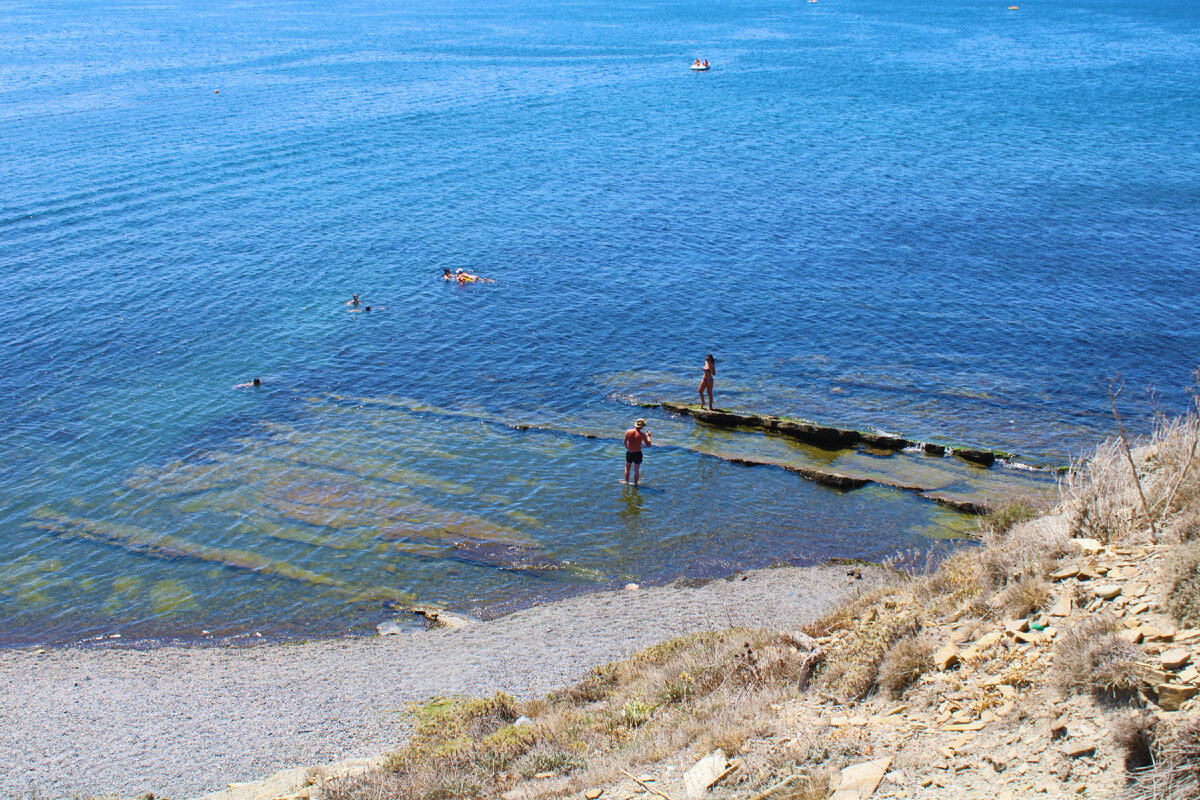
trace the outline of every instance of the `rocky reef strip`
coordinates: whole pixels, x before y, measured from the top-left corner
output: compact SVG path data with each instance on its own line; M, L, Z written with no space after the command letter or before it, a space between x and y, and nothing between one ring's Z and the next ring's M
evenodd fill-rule
M692 405L667 402L657 403L640 403L642 407L659 408L674 414L691 417L704 424L722 428L748 428L781 435L824 449L839 450L858 447L895 452L915 447L932 456L944 456L947 452L964 460L983 467L990 467L998 460L1008 460L1014 458L1013 454L1001 451L947 446L934 443L918 442L887 434L834 427L771 415L734 412L725 409L715 410L702 409Z

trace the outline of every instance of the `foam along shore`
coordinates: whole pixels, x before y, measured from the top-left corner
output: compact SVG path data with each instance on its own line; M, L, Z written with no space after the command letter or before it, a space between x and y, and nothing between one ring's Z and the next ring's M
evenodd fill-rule
M249 646L165 646L150 650L114 647L0 651L0 749L23 768L0 773L0 793L23 796L33 786L44 796L83 794L131 796L149 792L170 797L192 797L293 767L374 756L401 746L410 728L407 704L437 695L488 695L501 690L520 698L534 698L579 679L590 669L682 633L726 627L798 626L836 607L878 582L876 571L830 566L760 570L697 586L679 585L594 593L526 609L492 621L472 623L454 633L447 628L378 637Z

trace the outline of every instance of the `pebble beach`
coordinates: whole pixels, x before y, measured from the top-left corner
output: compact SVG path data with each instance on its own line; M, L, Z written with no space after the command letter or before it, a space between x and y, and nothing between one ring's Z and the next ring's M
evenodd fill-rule
M843 566L756 570L694 587L672 585L592 594L523 610L455 632L433 630L378 637L233 646L63 648L40 651L25 649L0 651L0 750L13 767L0 775L0 792L13 796L37 791L41 796L154 794L174 798L194 797L286 768L377 754L398 746L406 736L406 704L438 695L507 692L518 697L535 697L581 678L591 668L629 655L638 649L686 632L729 626L791 628L824 613L876 581L869 572L854 580Z

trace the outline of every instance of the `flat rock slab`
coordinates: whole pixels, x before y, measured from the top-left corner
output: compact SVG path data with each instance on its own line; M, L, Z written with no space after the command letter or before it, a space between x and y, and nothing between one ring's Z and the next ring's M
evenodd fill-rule
M871 796L889 769L892 759L888 757L858 764L843 769L837 789L829 800L863 800Z
M726 771L728 764L728 760L722 749L718 748L692 766L684 773L683 780L685 795L690 800L698 800L706 795L708 790Z

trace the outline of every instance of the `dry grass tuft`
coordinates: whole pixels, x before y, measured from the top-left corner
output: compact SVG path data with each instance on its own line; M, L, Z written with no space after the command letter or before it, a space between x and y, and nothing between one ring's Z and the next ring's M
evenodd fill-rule
M1200 626L1200 542L1189 542L1178 547L1172 552L1166 566L1169 589L1167 596L1167 606L1172 617L1181 625L1192 627Z
M1008 585L998 598L998 604L1012 619L1021 619L1046 608L1051 598L1051 588L1049 582L1041 576L1024 575Z
M1138 772L1154 765L1153 751L1158 731L1159 720L1147 710L1120 717L1111 725L1111 736L1113 741L1124 754L1124 766L1127 772Z
M985 593L994 593L1005 589L1012 584L1041 578L1054 569L1060 559L1069 553L1070 526L1068 518L1060 514L1053 514L1017 524L1005 533L985 532L982 540L983 548L976 558L976 577Z
M917 635L920 628L914 608L892 602L894 608L881 615L873 609L857 618L847 632L832 644L826 667L821 674L821 683L824 688L848 701L861 699L877 687L881 664L886 654L899 640Z
M1153 765L1135 773L1125 795L1132 800L1194 800L1200 796L1200 718L1194 716L1173 724L1164 731L1164 725L1158 725L1153 746Z
M1034 519L1049 510L1045 504L1032 498L1011 498L987 512L979 521L980 530L995 536L1004 536L1017 525Z
M1136 442L1130 453L1137 471L1132 470L1120 440L1101 444L1089 459L1074 464L1063 483L1063 508L1073 515L1076 532L1107 544L1151 540L1159 528L1170 532L1170 519L1184 510L1200 507L1200 419L1195 410L1182 419L1159 421L1149 438ZM1146 498L1146 506L1142 504L1139 488Z
M932 646L928 641L915 635L909 635L901 639L887 652L879 669L878 686L892 698L898 698L925 673L933 669Z
M1055 646L1055 668L1059 685L1064 690L1077 689L1116 699L1131 699L1141 685L1136 666L1141 649L1119 638L1116 634L1120 627L1111 617L1090 617L1083 620L1064 633Z
M547 773L566 774L587 768L587 762L581 755L542 746L538 746L516 760L513 764L513 769L523 777L527 779L541 773Z

